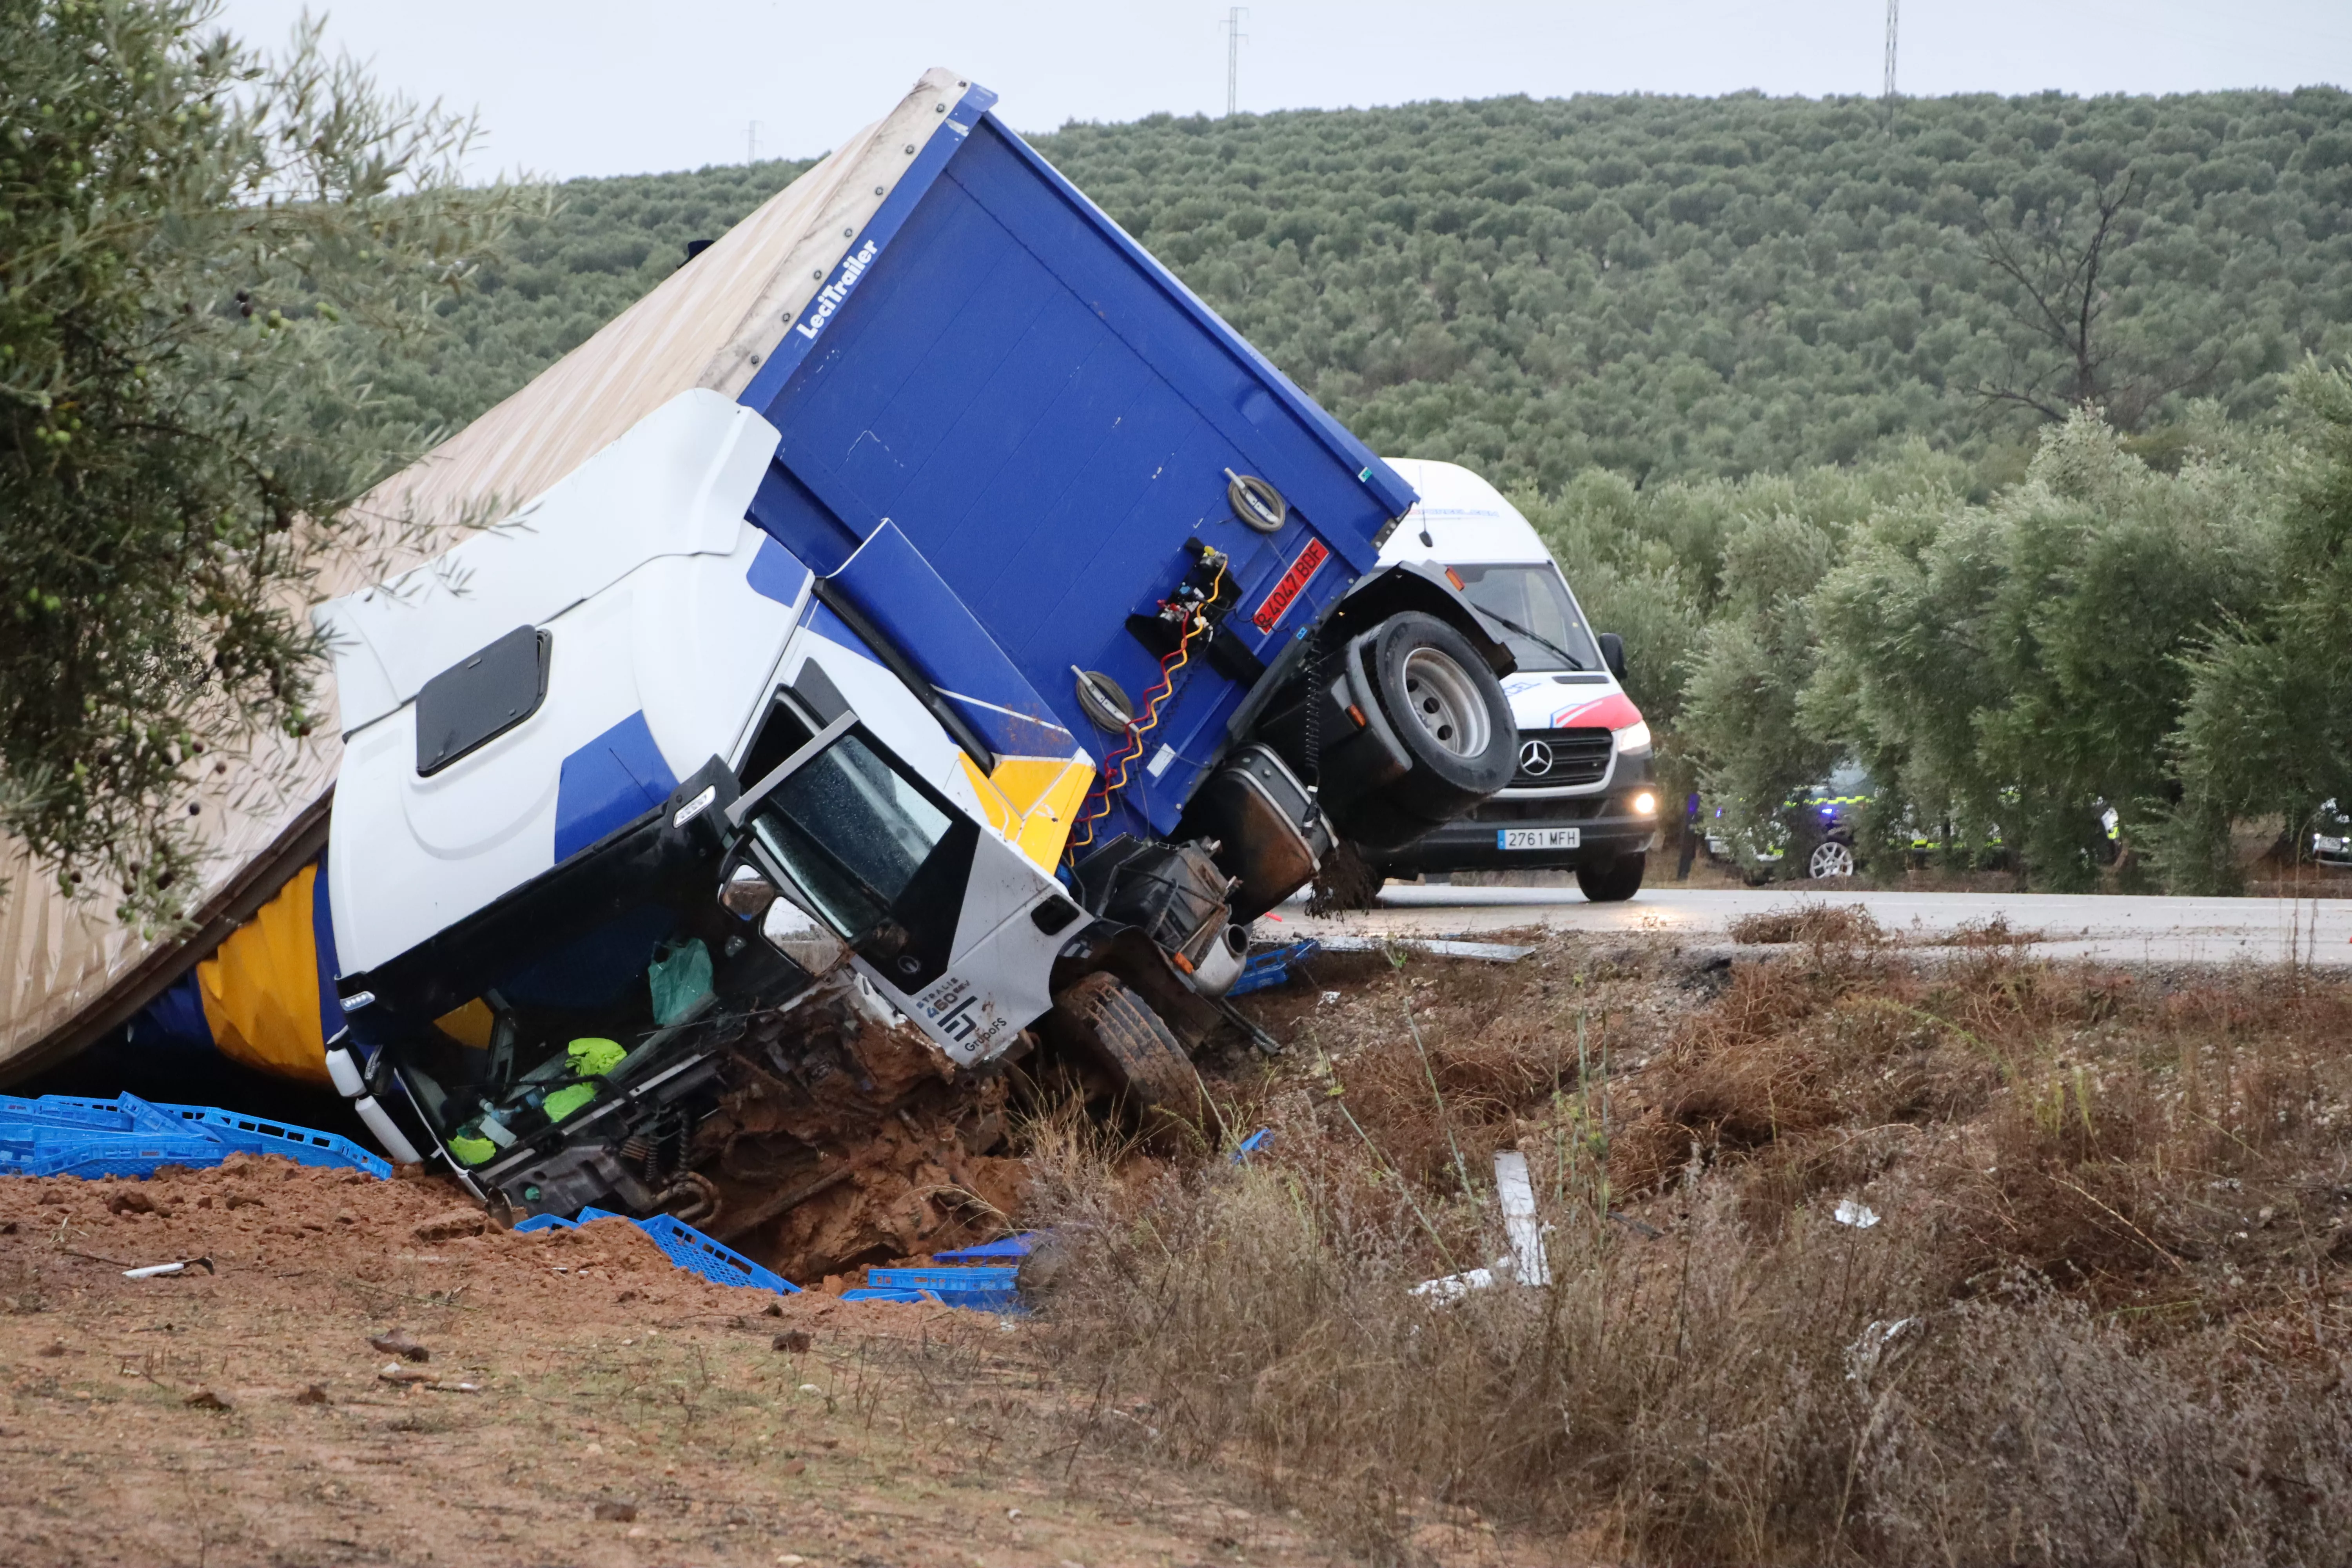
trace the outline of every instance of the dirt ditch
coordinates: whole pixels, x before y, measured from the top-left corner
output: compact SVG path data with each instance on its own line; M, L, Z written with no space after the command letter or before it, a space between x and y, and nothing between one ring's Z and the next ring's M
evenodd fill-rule
M2352 1529L2347 1365L2352 1305L2352 985L2305 972L2128 969L2042 962L2014 935L1927 953L1853 931L1802 930L1721 952L1551 934L1513 966L1377 952L1322 956L1245 1005L1286 1052L1219 1039L1203 1061L1222 1129L1215 1147L1137 1147L1057 1100L1008 1091L1001 1132L894 1115L808 1245L880 1262L1018 1222L1055 1225L1066 1257L1027 1318L726 1290L681 1272L620 1221L532 1237L501 1232L436 1180L375 1181L251 1158L146 1182L0 1182L1 1547L8 1563L994 1563L2321 1562ZM1498 1152L1525 1160L1543 1226L1550 1286L1501 1284L1440 1307L1412 1287L1505 1256L1492 1172ZM202 1258L180 1276L130 1281L126 1268ZM1262 1127L1272 1142L1236 1165L1232 1142Z

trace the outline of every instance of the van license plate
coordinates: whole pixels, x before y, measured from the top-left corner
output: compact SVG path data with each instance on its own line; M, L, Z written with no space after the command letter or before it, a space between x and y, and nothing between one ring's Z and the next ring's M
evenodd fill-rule
M1505 828L1497 830L1498 848L1505 851L1572 850L1580 847L1580 829L1576 827L1542 827L1538 828Z

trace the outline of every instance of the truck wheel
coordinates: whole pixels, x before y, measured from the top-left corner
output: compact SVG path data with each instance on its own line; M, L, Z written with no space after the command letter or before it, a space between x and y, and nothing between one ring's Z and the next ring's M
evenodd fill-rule
M1509 783L1515 764L1517 733L1507 700L1494 673L1458 631L1433 616L1403 611L1385 622L1367 652L1374 691L1400 742L1413 761L1412 770L1379 792L1402 813L1437 822L1447 821Z
M1175 1037L1150 1006L1111 973L1097 971L1061 992L1047 1020L1049 1030L1108 1071L1148 1132L1171 1130L1178 1124L1197 1133L1206 1119L1206 1100L1197 1071Z
M1578 886L1589 901L1610 902L1628 900L1641 889L1646 867L1646 853L1620 854L1605 861L1579 867L1576 871Z

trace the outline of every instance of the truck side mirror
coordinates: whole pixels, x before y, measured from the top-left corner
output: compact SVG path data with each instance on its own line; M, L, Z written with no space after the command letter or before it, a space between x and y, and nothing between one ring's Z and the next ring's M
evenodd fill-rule
M1598 635L1599 647L1605 666L1612 675L1622 683L1628 678L1622 640L1619 635L1612 632L1604 632Z

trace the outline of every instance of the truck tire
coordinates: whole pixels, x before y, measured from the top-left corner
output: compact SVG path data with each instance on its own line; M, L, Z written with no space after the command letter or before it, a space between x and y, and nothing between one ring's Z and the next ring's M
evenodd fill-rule
M1412 762L1411 770L1377 792L1401 814L1441 824L1507 784L1515 768L1517 735L1507 700L1491 669L1460 632L1431 615L1408 610L1384 621L1366 652L1369 676L1382 710Z
M1206 1098L1196 1069L1173 1034L1149 1005L1111 973L1097 971L1060 993L1047 1019L1049 1032L1083 1053L1108 1073L1147 1133L1172 1131L1178 1125L1197 1134L1207 1118Z
M1646 867L1646 853L1619 854L1604 861L1579 867L1576 871L1578 885L1587 900L1595 903L1629 900L1642 887Z

